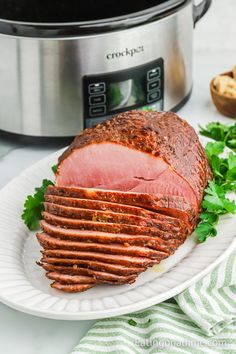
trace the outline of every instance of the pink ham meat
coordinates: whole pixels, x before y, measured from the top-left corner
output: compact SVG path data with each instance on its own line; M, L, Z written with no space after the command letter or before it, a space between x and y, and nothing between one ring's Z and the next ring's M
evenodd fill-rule
M59 159L56 182L58 186L77 186L87 188L113 189L127 192L144 193L177 196L182 197L197 210L202 200L203 192L208 180L212 176L206 155L193 128L185 121L172 112L164 112L130 111L118 115L112 119L85 130L78 135L70 146Z
M182 197L174 196L153 195L145 193L133 193L127 192L113 191L94 189L74 187L59 187L49 186L46 191L46 195L60 195L68 197L77 198L85 198L95 200L107 201L109 202L130 205L146 208L169 216L174 217L183 221L189 230L193 230L192 229L196 222L196 212L189 203L185 201Z

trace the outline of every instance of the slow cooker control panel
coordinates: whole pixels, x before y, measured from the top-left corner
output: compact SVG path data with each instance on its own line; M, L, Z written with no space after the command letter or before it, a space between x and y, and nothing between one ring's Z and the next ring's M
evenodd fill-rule
M159 59L146 64L114 73L85 76L83 80L84 94L84 126L88 127L92 126L117 113L129 110L147 107L147 108L152 107L157 110L163 110L164 82L164 62L162 58Z

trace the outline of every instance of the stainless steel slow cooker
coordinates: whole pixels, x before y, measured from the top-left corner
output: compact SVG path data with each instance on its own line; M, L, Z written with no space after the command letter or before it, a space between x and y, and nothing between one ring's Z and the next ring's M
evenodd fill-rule
M52 0L48 1L2 0L0 9L0 130L23 135L47 137L74 136L78 131L95 124L116 113L131 109L150 108L161 110L176 110L189 99L192 86L192 47L194 23L205 14L212 0L204 0L196 6L191 0L145 0L111 2L110 0L62 1Z

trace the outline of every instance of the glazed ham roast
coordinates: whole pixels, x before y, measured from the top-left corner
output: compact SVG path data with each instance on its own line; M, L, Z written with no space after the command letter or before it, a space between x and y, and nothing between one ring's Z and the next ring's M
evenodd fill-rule
M41 224L42 232L37 234L38 241L43 248L40 264L45 270L48 278L53 281L51 287L66 292L78 292L86 290L100 283L117 284L126 284L134 282L138 275L149 267L170 256L185 240L188 235L192 233L197 224L204 191L208 181L212 176L208 161L197 135L191 126L172 112L129 111L118 115L92 128L87 129L79 134L68 149L60 156L56 176L56 186L50 186L46 189L43 217Z

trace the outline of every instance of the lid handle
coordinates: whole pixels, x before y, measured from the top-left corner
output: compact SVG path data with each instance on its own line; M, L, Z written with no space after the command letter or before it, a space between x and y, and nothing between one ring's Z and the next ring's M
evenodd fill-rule
M202 0L198 5L194 5L193 8L194 24L196 24L205 14L208 10L212 2L212 0Z

